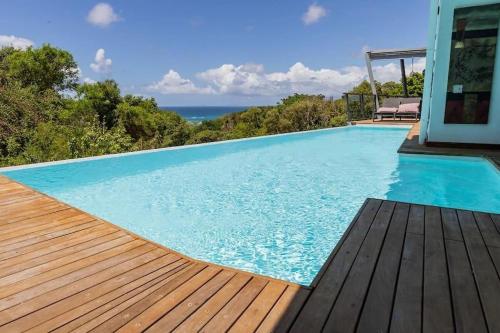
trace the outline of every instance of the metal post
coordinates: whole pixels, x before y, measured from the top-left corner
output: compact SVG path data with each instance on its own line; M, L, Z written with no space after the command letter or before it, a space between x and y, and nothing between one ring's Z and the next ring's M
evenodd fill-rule
M360 118L364 118L365 111L365 107L364 94L361 94L360 97L360 115L357 117ZM361 119L363 120L365 119Z
M376 84L374 78L373 71L372 67L371 62L370 52L366 52L365 55L365 59L369 78L372 91L372 94L377 95ZM379 108L378 99L376 99L376 103L375 108L377 109Z
M349 124L352 120L351 114L349 108L349 94L347 93L345 93L343 97L345 104L345 109L347 117L347 120Z
M401 73L402 77L403 93L405 97L408 97L408 90L406 74L405 69L405 64L404 59L400 59Z
M375 112L377 111L376 106L379 102L378 101L378 96L376 95L372 95L374 108L372 110L372 121L375 120Z

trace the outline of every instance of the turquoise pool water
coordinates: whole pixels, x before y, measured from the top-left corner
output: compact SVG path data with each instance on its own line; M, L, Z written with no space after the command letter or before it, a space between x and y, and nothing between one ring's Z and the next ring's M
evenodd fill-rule
M345 128L279 136L138 154L2 172L6 175L66 202L192 257L304 284L310 283L367 197L372 197L500 213L500 175L488 162L478 159L441 158L418 156L399 156L395 153L409 129L349 127Z

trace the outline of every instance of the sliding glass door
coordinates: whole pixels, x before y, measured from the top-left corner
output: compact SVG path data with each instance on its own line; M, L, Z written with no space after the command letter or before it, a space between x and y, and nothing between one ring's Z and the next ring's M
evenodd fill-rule
M444 122L448 124L487 124L490 110L490 101L492 93L493 73L494 73L500 16L500 4L489 5L455 9L454 16L453 29L445 115Z

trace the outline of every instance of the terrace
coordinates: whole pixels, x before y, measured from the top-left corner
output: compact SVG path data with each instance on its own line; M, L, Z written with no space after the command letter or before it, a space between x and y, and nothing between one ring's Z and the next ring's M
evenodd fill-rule
M0 177L0 299L0 328L10 332L27 331L164 332L221 331L244 332L369 332L378 331L411 332L474 331L483 332L500 330L500 321L496 315L500 309L500 215L368 198L310 286L304 286L195 260L175 252L5 177Z

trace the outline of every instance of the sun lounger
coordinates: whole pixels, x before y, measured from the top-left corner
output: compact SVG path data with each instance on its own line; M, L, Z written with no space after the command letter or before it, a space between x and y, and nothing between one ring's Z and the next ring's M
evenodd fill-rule
M421 111L421 98L405 98L401 100L401 103L398 108L396 115L400 120L404 117L405 118L414 118L415 120L419 119Z
M377 119L380 115L381 120L388 116L393 118L394 120L399 107L401 98L388 97L383 100L382 106L377 109L373 116L373 120Z
M395 120L398 118L401 120L403 118L414 118L415 120L419 119L421 111L421 97L410 97L406 98L402 97L386 97L383 101L382 106L378 108L376 112L374 112L373 117L373 121L379 118L382 120L389 117Z

